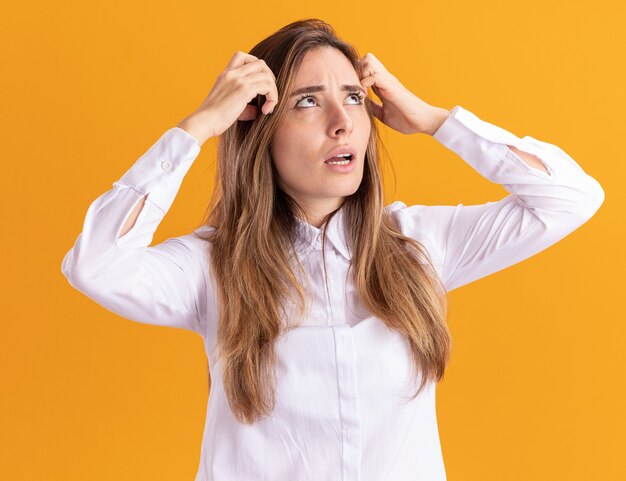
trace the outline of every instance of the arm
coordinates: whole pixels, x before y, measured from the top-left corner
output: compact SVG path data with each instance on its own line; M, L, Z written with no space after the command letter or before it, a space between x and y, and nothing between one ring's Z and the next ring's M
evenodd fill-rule
M169 239L157 245L149 247L156 229L171 206L186 173L199 153L200 148L194 137L179 128L172 128L163 134L159 140L107 191L94 200L88 208L82 230L71 249L65 255L62 262L62 272L72 286L114 313L138 322L189 329L200 334L204 331L203 307L206 302L206 276L204 263L201 257L202 245L191 234Z
M458 105L434 134L435 139L454 152L485 178L504 187L510 194L500 200L477 205L435 206L414 205L408 207L402 202L394 202L390 208L405 235L418 239L426 244L447 289L451 290L491 274L530 257L552 245L578 228L593 216L604 201L604 192L599 183L585 172L570 156L557 146L528 136L521 138L499 127L480 119Z
M206 139L204 131L207 129L201 129L197 126L202 123L199 122L196 116L189 115L176 126L193 136L199 146L201 147L207 139ZM147 195L143 197L143 201L138 203L130 214L126 222L119 235L122 237L132 228L145 203Z
M532 167L540 169L549 175L548 171L540 160L535 156L526 153L508 144L507 147L520 157L525 163Z
M432 107L431 122L432 125L425 133L432 135L437 131L448 118L450 114L450 111L437 107ZM534 156L524 152L511 145L506 145L525 162L529 165L540 169L547 173L548 173L543 164Z
M140 213L144 206L147 195L143 196L141 201L138 201L136 205L129 215L127 220L125 224L120 232L119 236L122 237L133 227Z

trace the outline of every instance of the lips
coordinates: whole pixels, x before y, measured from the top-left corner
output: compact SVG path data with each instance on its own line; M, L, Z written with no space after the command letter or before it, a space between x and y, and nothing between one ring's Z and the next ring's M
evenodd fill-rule
M327 162L329 160L336 160L335 157L341 154L350 154L353 161L356 156L356 150L349 145L343 145L345 146L340 146L334 149L327 154L324 162Z

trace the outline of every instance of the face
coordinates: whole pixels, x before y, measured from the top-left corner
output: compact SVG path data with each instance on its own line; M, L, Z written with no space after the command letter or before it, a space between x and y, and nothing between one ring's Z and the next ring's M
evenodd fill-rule
M359 188L363 175L365 153L371 129L370 120L362 98L368 92L361 87L358 75L349 60L338 50L328 46L307 52L295 76L292 91L287 93L281 100L287 103L287 113L278 126L270 151L278 174L280 187L298 202L306 211L310 221L318 227L323 216L339 207L346 196L353 194ZM348 146L354 149L356 155L352 158L354 168L348 173L325 163L334 148ZM311 86L321 86L323 90L300 94L293 96L294 91ZM344 90L343 85L357 86Z

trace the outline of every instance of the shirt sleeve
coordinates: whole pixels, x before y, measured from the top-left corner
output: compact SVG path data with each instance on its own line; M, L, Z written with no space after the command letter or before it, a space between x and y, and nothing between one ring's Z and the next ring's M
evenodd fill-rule
M65 255L62 262L62 272L72 286L112 312L137 322L187 329L203 335L205 322L201 315L206 299L206 273L201 242L192 233L168 239L157 245L149 247L155 231L172 204L184 177L201 150L197 140L185 130L175 127L165 132L108 191L96 198L88 208L82 229L73 246ZM123 236L119 236L127 218L135 206L147 194L146 201L133 227Z
M432 137L458 155L480 174L492 182L502 185L510 194L500 200L477 205L435 206L416 205L408 206L399 200L390 205L390 211L397 220L403 234L425 242L447 290L452 290L496 272L530 257L552 245L579 227L592 217L604 201L604 192L598 181L586 173L570 156L557 146L528 136L520 138L504 129L480 119L475 114L457 105ZM506 145L536 156L546 167L549 173L530 166Z

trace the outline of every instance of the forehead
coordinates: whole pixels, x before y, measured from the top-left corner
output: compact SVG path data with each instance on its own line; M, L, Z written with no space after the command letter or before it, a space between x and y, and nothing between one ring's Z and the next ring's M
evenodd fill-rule
M294 76L294 81L295 87L303 87L302 82L308 82L318 84L323 84L329 78L336 78L340 81L351 81L358 79L358 75L349 59L340 51L333 47L322 47L306 52Z

